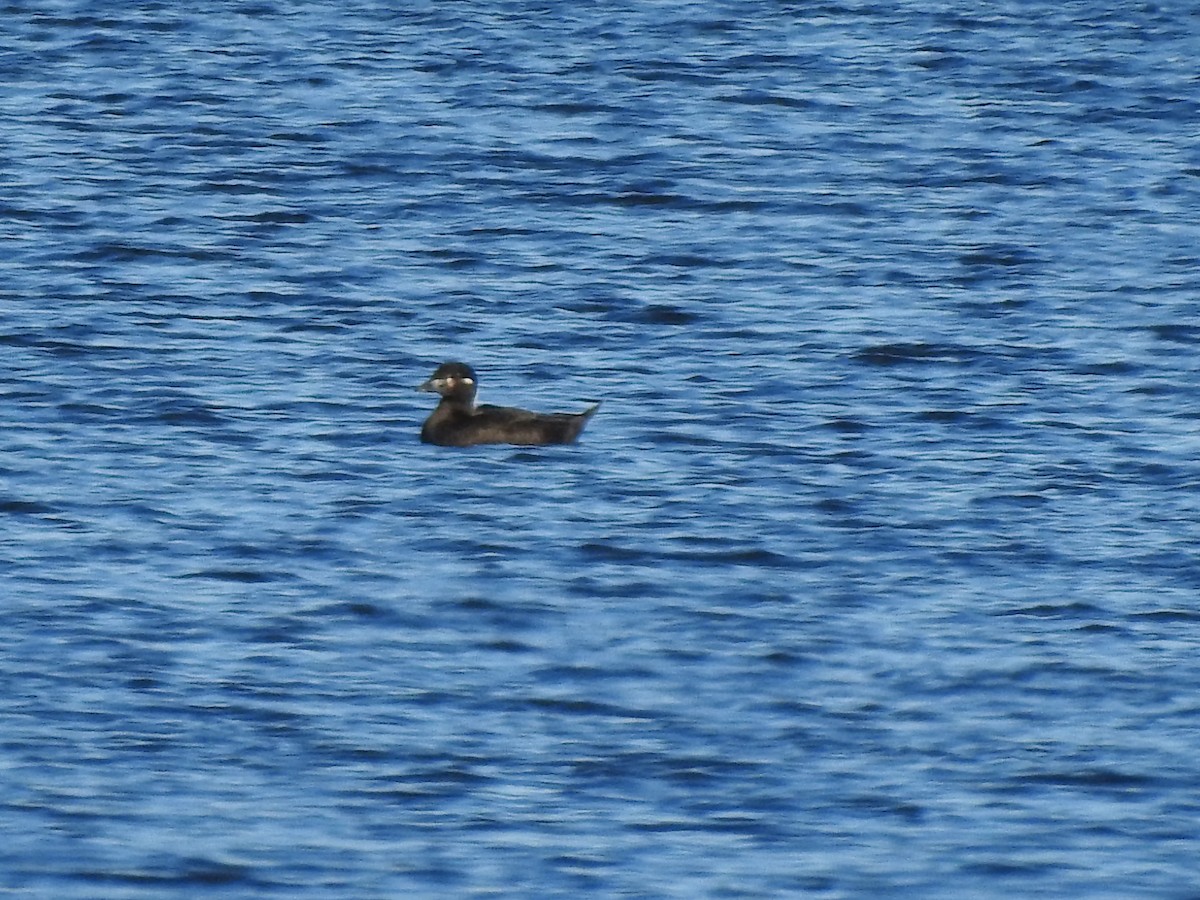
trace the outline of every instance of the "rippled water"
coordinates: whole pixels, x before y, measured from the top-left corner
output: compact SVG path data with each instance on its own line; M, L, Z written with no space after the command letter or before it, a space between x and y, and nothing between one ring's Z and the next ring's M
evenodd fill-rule
M1200 16L1190 4L626 3L106 3L7 3L0 61L0 573L0 893L42 898L516 896L778 897L1197 897L1200 554L1200 183ZM473 363L486 401L574 411L605 401L578 446L442 450L416 441L431 398L411 389L445 358Z

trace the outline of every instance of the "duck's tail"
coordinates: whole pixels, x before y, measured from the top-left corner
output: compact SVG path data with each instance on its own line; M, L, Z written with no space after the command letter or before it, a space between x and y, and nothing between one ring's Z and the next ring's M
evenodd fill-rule
M598 402L582 413L569 416L568 419L566 432L564 436L565 442L574 442L582 432L592 417L601 406L601 402Z

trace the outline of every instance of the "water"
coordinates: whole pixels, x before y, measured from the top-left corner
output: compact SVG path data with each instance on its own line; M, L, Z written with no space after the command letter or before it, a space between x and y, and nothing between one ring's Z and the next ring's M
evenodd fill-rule
M515 896L1197 898L1200 585L1200 286L1199 17L1191 4L799 4L269 3L75 3L7 4L0 64L0 397L0 579L0 894L43 898ZM580 445L447 451L415 440L431 399L411 389L446 358L473 363L486 401L572 411L605 400Z

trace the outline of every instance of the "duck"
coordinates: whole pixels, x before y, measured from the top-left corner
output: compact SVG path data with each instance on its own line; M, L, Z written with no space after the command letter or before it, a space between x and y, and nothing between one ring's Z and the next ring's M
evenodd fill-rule
M479 382L474 369L464 362L445 362L439 366L428 379L417 387L418 391L436 392L442 399L422 426L420 438L423 443L451 447L464 447L485 444L505 444L526 446L574 443L601 404L597 403L581 413L539 413L517 408L474 404Z

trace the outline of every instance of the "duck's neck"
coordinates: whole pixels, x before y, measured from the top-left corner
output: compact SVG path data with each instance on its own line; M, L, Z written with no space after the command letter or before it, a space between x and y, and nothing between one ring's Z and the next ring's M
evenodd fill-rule
M443 410L447 413L456 412L468 414L472 413L474 408L474 394L455 393L442 396L439 405L439 410Z

